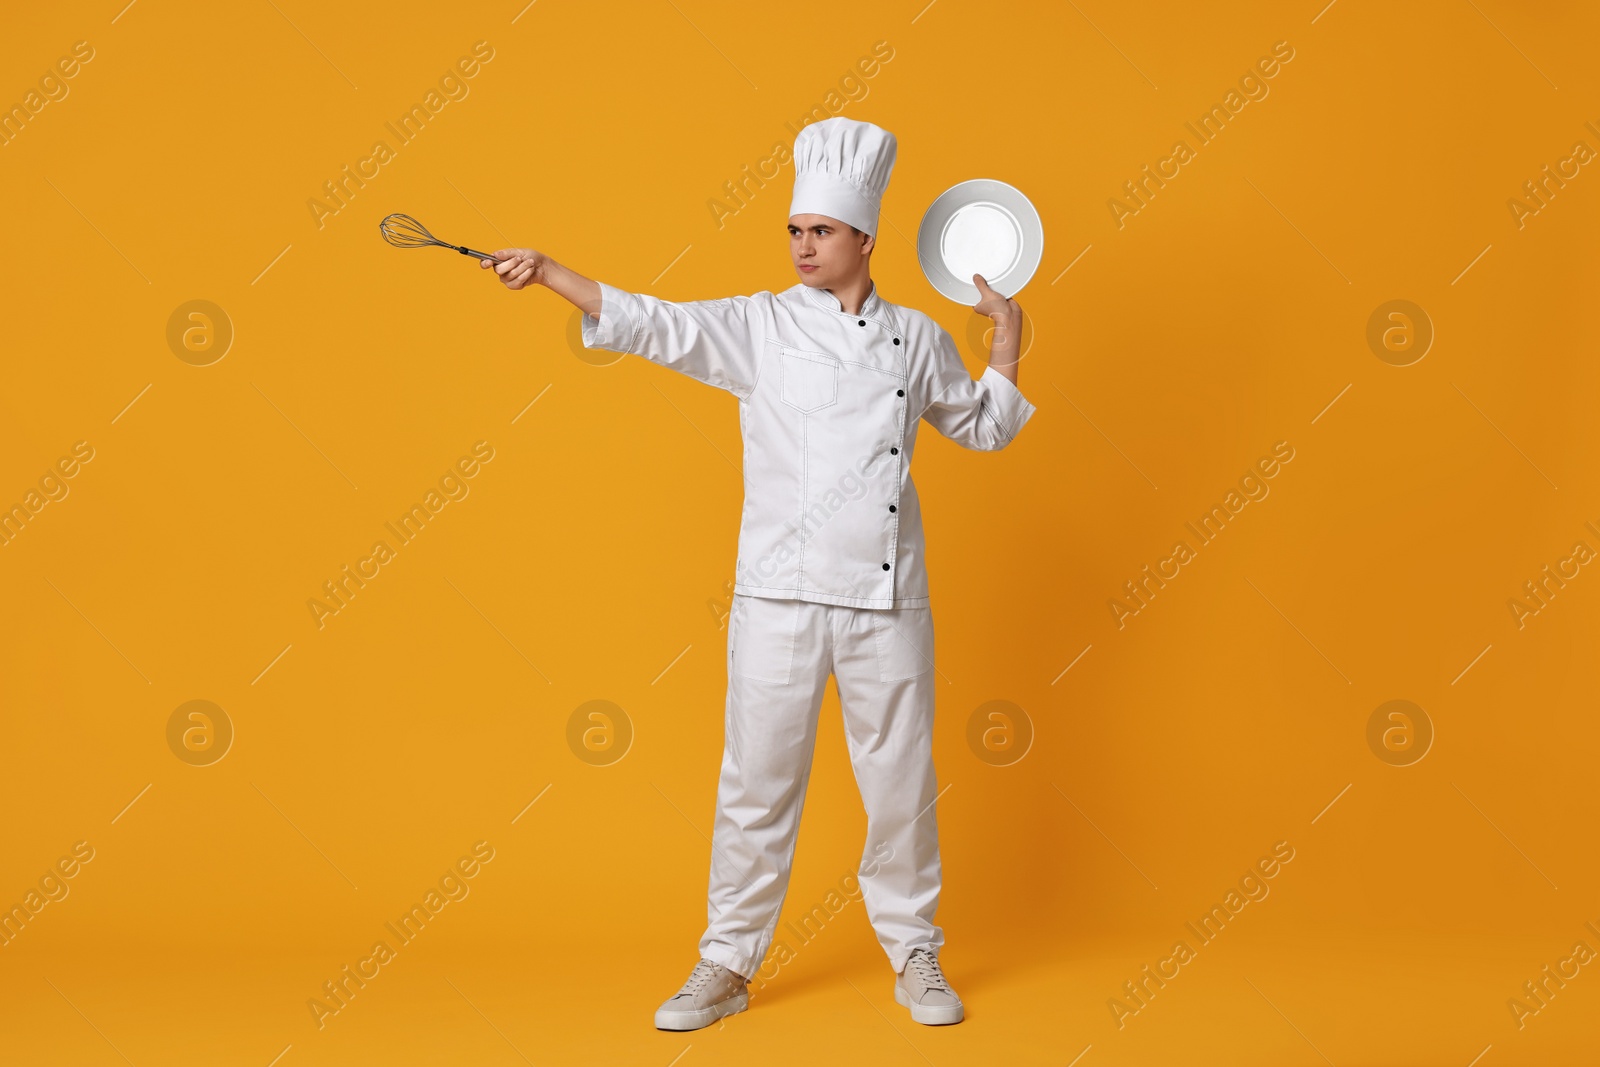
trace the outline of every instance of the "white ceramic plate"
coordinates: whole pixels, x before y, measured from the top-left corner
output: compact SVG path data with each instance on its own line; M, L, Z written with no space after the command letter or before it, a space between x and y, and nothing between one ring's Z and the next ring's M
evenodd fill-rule
M1042 259L1043 233L1039 214L1028 199L1015 187L994 179L973 179L953 186L938 197L923 216L918 233L918 255L923 270L932 285L945 297L971 307L981 299L971 276L980 273L991 288L1009 298L1015 296L1034 275Z

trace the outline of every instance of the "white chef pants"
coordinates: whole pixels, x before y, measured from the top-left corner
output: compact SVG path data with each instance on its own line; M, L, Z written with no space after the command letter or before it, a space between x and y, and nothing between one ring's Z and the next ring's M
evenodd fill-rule
M818 715L829 673L835 676L849 753L869 824L859 879L868 918L896 973L902 970L914 948L940 949L944 933L933 922L942 883L934 803L937 793L931 746L935 696L933 623L930 607L878 610L735 594L729 618L725 742L714 823L707 926L699 945L700 955L747 977L755 976L771 943L785 898L812 760Z

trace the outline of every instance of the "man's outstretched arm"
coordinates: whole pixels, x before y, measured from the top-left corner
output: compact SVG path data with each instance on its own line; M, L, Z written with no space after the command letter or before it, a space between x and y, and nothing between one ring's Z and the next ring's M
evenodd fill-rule
M764 318L754 298L745 296L688 302L670 302L643 293L633 293L584 277L533 249L498 249L502 262L482 260L484 267L493 266L506 287L517 290L534 283L545 285L569 300L585 314L581 322L584 346L634 354L745 399L754 391L764 344Z

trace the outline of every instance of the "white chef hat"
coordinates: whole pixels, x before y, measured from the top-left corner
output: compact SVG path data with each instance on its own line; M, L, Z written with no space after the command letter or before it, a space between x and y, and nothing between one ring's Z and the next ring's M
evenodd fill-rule
M837 116L804 126L794 144L795 180L789 215L815 213L837 219L875 236L881 201L896 159L897 142L893 134L872 124Z

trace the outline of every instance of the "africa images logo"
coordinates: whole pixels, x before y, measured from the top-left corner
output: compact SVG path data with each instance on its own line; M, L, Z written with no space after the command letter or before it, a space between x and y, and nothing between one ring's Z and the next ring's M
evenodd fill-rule
M307 207L318 230L325 228L326 219L339 214L370 181L378 177L382 167L397 157L397 148L410 144L449 103L466 99L472 89L467 80L474 78L495 56L495 50L486 40L474 42L471 56L462 56L439 77L436 89L430 87L420 102L415 102L393 121L385 123L385 128L394 138L395 148L383 139L375 140L366 156L358 158L353 168L347 163L337 177L323 182L323 199L307 198Z
M464 500L470 492L468 481L495 457L495 450L485 439L474 444L470 455L463 455L438 480L438 488L428 490L421 502L415 503L394 521L385 521L384 526L393 536L397 546L404 546L413 542L450 502ZM398 557L398 549L382 539L375 541L368 555L357 560L353 569L346 563L338 576L322 583L326 599L308 598L307 607L318 630L324 629L327 618L339 614L367 584L381 573L382 567Z
M1250 502L1264 500L1271 491L1266 481L1276 476L1284 465L1293 460L1296 450L1286 441L1278 441L1270 455L1260 457L1239 480L1237 489L1230 489L1219 503L1214 503L1196 522L1186 522L1185 526L1194 536L1199 547L1212 543ZM1108 607L1119 631L1125 628L1127 618L1135 616L1146 608L1159 590L1181 573L1181 568L1198 557L1197 549L1181 538L1173 545L1169 555L1156 563L1154 571L1148 563L1143 567L1142 576L1124 582L1126 598L1114 597L1108 599Z
M1264 100L1270 92L1268 81L1295 57L1295 51L1285 39L1274 43L1271 55L1262 57L1238 79L1238 90L1230 89L1219 104L1215 104L1194 122L1185 122L1185 127L1195 136L1196 148L1180 137L1172 146L1169 155L1156 161L1153 172L1150 164L1143 165L1141 177L1123 183L1124 199L1108 198L1107 207L1118 231L1125 228L1127 218L1137 215L1169 181L1179 176L1182 168L1198 157L1197 148L1208 145L1218 138L1230 122L1235 120L1250 102Z
M469 884L497 854L489 841L481 840L473 844L471 852L458 858L425 893L421 902L414 902L398 919L384 923L385 928L393 937L394 945L382 937L374 942L367 956L358 959L355 965L345 964L336 977L323 982L321 994L308 998L306 1003L318 1030L324 1029L327 1020L347 1008L355 996L382 973L382 969L395 960L400 949L413 942L439 915L450 903L465 900L472 890Z
M1215 903L1196 921L1186 921L1184 925L1195 941L1195 947L1182 938L1175 941L1168 955L1153 965L1145 964L1137 978L1123 982L1123 995L1108 998L1107 1006L1119 1030L1125 1028L1126 1020L1142 1012L1157 993L1182 973L1182 968L1198 957L1198 948L1211 944L1251 903L1264 901L1272 890L1268 882L1295 858L1296 851L1286 839L1274 843L1272 852L1259 858L1237 881L1237 888L1230 887L1220 903Z

